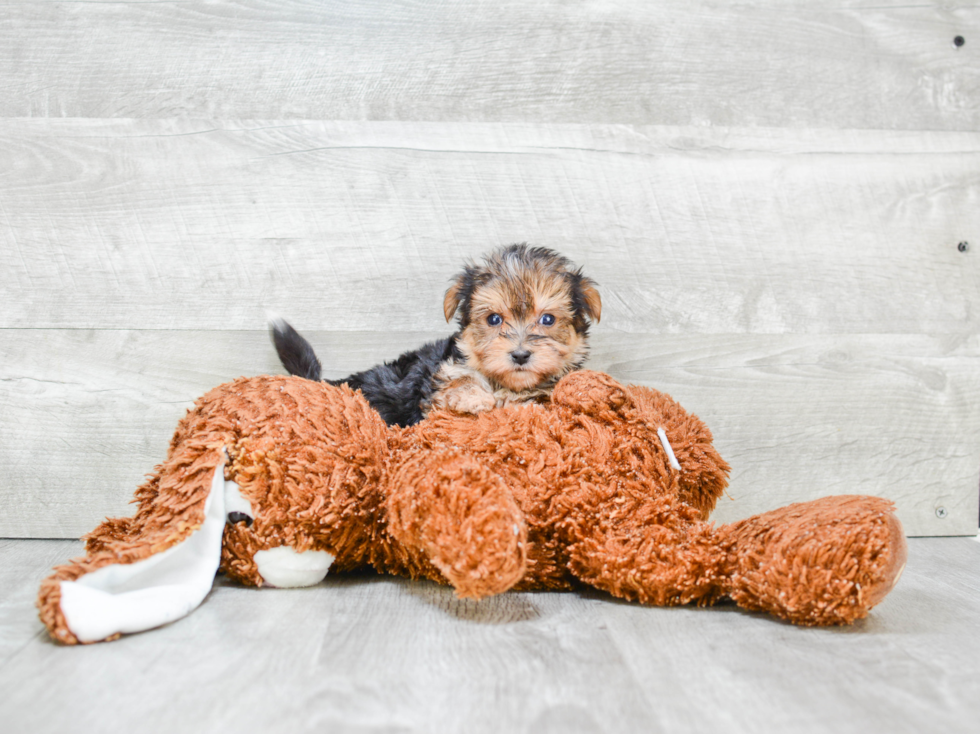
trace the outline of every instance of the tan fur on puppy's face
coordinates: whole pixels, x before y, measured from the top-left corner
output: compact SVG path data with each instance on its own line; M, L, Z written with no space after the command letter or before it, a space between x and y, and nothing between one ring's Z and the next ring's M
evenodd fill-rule
M461 333L457 343L466 358L467 365L506 389L521 392L552 383L581 364L587 353L586 338L573 327L574 313L568 281L558 273L514 270L475 289L470 300L470 322ZM531 353L524 365L515 362L513 354L524 350ZM498 326L490 322L494 313L503 320ZM555 319L553 324L542 323L548 314Z
M433 379L433 389L426 409L445 408L459 412L479 412L491 404L498 406L546 402L557 380L584 364L588 351L587 339L590 323L600 320L601 302L595 283L564 257L546 248L515 244L490 252L480 264L468 264L445 293L444 312L448 321L458 312L460 329L453 342L453 357L443 362Z

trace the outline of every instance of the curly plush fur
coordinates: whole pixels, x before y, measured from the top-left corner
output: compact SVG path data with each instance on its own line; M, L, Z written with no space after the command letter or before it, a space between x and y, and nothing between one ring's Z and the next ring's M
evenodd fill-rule
M548 406L519 406L466 417L438 411L410 428L389 428L358 392L292 377L245 378L220 386L201 398L179 425L166 460L137 492L139 508L133 519L107 521L87 538L87 556L61 567L41 585L40 616L57 640L76 642L59 609L59 584L110 564L135 562L176 544L201 523L210 473L226 450L231 460L225 471L252 505L255 520L225 525L221 569L231 577L256 586L264 582L254 559L257 551L281 546L330 552L339 571L363 567L451 584L462 597L481 598L511 589L567 589L582 581L622 598L655 605L710 604L722 598L805 625L842 624L863 617L893 586L905 561L905 539L890 502L873 497L844 496L797 504L719 528L705 521L727 483L728 467L714 448L708 427L664 394L642 387L624 387L601 373L579 371L560 380ZM674 469L657 431L666 433L681 469Z

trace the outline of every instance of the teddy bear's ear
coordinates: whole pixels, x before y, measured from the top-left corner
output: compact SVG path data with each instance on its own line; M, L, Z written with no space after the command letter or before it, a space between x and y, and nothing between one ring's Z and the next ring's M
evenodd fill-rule
M192 501L184 520L199 526L175 544L173 526L132 528L134 535L117 541L102 537L102 548L56 569L54 574L42 583L38 603L41 618L55 639L68 643L113 639L121 634L147 630L186 616L202 602L210 590L221 559L222 536L225 525L225 497L224 458L217 460L212 473L201 477L200 487L188 487L187 496Z
M562 378L552 392L552 402L574 410L599 416L607 416L631 407L631 400L627 391L622 385L607 374L586 370L579 370L571 373Z

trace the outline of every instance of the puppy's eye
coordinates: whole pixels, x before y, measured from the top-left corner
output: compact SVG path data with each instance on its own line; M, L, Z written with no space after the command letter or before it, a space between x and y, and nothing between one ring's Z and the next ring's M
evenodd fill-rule
M487 318L487 323L491 326L498 326L502 324L503 320L501 315L496 313L491 313Z
M544 326L552 326L555 322L555 318L551 313L547 313L542 315L539 319L539 323Z

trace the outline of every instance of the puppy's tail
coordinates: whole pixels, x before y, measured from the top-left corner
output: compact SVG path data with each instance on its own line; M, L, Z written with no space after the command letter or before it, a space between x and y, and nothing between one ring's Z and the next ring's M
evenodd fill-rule
M283 367L292 375L316 381L321 381L321 364L309 342L296 331L290 324L280 317L271 316L269 322L270 334Z

